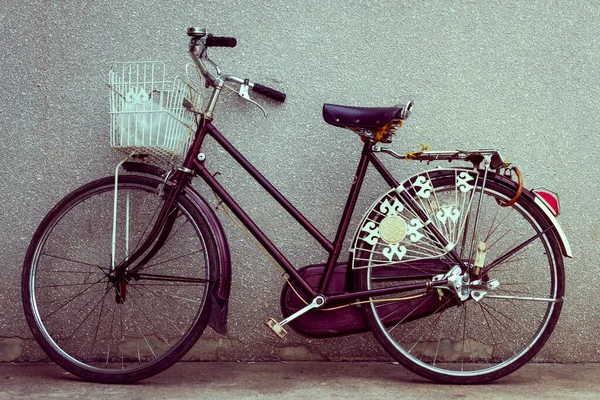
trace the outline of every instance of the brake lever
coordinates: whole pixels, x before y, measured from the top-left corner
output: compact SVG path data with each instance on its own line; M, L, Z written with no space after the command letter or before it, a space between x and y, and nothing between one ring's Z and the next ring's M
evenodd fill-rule
M242 85L241 83L240 88L238 93L240 97L241 97L259 107L263 113L266 118L267 114L265 109L259 104L255 101L250 98L249 93L249 87L248 80L246 80Z

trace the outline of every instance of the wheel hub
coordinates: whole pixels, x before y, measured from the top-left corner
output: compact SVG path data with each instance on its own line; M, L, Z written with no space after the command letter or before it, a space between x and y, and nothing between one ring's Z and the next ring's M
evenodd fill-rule
M129 279L125 276L117 276L113 270L108 276L110 285L111 283L114 288L115 292L115 302L118 304L123 304L127 297L127 287L129 283Z
M438 275L432 278L432 287L439 289L446 289L452 292L459 301L463 302L472 297L477 302L481 301L489 292L494 290L499 287L500 284L498 280L494 279L490 279L486 276L481 279L471 281L468 272L464 274L459 266L455 266L448 273ZM448 282L444 285L436 285L435 282L445 280Z

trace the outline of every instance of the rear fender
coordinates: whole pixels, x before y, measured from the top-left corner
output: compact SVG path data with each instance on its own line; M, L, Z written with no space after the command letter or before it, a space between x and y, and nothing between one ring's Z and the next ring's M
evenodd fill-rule
M567 257L571 258L573 257L571 249L567 238L557 219L547 204L546 204L537 196L531 191L523 188L522 196L525 196L528 200L536 205L543 213L549 221L552 224L562 250L562 254ZM506 185L512 187L516 190L518 186L518 183L502 175L495 174L495 178L502 181Z
M548 206L530 190L523 189L521 196L525 197L528 201L536 206L543 214L552 226L559 243L563 255L572 258L572 252L567 238L558 221ZM398 188L401 190L409 182L415 181L421 175L428 174L431 179L449 174L454 174L458 170L473 170L468 168L460 168L456 169L450 168L441 168L422 172L411 177L402 182ZM488 171L488 177L492 176L511 191L516 192L518 188L518 183L503 175ZM355 252L361 228L367 219L363 219L363 222L360 223L354 236L351 252ZM381 199L380 197L367 212L366 218L369 213ZM484 175L483 171L479 171L480 178Z
M218 264L217 276L210 293L211 313L209 321L209 325L217 332L223 334L227 334L228 297L229 298L231 283L231 261L228 242L221 224L213 209L203 197L191 186L185 187L185 194L197 207L199 211L207 221L212 234L215 240L218 253ZM123 169L130 172L134 172L143 173L163 178L166 176L166 172L160 168L149 164L134 162L127 162L123 164Z
M521 195L528 199L531 203L535 204L546 217L549 222L553 226L556 236L561 247L562 254L567 257L572 258L572 252L566 236L558 221L548 206L530 190L524 189L523 190ZM516 192L518 188L518 183L511 179L503 175L488 171L488 176L494 176L494 178L502 183ZM430 176L434 177L438 174L444 174L454 170L450 168L448 169L442 169L431 171L429 171ZM480 171L480 176L483 176L483 171Z

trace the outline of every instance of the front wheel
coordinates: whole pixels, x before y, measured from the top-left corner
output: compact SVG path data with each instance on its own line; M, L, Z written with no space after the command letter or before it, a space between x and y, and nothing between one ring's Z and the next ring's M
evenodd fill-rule
M210 313L209 295L217 266L215 241L205 219L192 202L183 195L178 197L168 219L169 230L157 240L163 242L136 273L127 273L118 280L111 276L113 250L116 265L136 251L150 231L163 203L160 181L149 177L125 175L119 177L116 208L117 222L113 235L114 177L108 177L87 184L71 193L55 206L44 219L32 239L25 259L22 277L23 304L27 320L36 340L51 359L70 372L90 381L109 383L125 383L147 378L162 371L177 361L193 346L206 327Z
M515 187L502 177L489 173L484 182L484 171L462 170L442 170L418 175L408 180L402 191L391 190L376 203L363 221L355 242L353 266L358 290L374 289L407 283L420 283L449 277L452 270L460 272L455 258L449 256L450 248L470 269L461 276L462 293L446 288L432 288L378 298L363 306L364 315L375 337L389 354L408 369L431 380L449 383L482 383L497 379L515 371L533 358L547 341L557 322L561 310L564 293L564 270L561 249L549 221L528 196L523 196L511 207L499 206L515 196ZM408 194L427 217L424 222L401 196ZM433 224L451 245L441 247L427 224Z

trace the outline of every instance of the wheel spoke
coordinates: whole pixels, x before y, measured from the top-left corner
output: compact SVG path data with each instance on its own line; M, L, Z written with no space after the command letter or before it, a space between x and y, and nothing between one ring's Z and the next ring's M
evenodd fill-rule
M552 228L550 225L549 227L542 231L534 235L524 242L508 251L502 256L498 258L493 262L485 268L483 274L487 273L496 266L501 264L512 257L516 254L523 249L528 246L539 238Z
M160 372L181 357L192 347L207 325L210 309L207 305L209 284L215 281L217 254L212 228L195 205L185 197L177 198L173 210L174 223L161 246L147 253L146 273L136 274L128 270L123 277L112 277L110 273L113 233L114 178L109 177L88 184L68 195L45 219L28 252L23 280L24 306L32 330L40 332L40 346L57 362L71 372L91 381L124 383L146 378ZM126 174L119 177L119 193L117 207L116 251L119 257L125 257L141 245L152 228L163 201L156 191L161 182L152 178Z
M202 250L198 250L179 256L178 256L157 262L152 263L146 265L139 269L139 271L165 264L170 263L192 256L196 254L199 254L205 252ZM145 274L146 276L150 276L150 274ZM139 274L142 275L144 274Z
M43 256L59 259L60 260L78 264L95 268L100 269L102 272L109 271L109 268L101 267L101 266L73 259L45 253L42 253Z
M515 296L497 295L488 295L484 296L487 298L494 299L517 300L522 301L532 301L552 303L560 302L563 300L561 299L533 297Z
M73 302L83 295L94 286L106 278L102 277L98 281L90 283L87 288L86 288L78 293L76 295L65 302L59 307L55 310L46 315L45 314L45 318L49 318L65 307Z
M560 248L544 214L525 195L511 207L502 207L498 204L515 196L505 180L488 171L485 187L481 187L484 174L469 170L457 169L424 173L409 179L412 187L399 194L403 187L392 189L376 201L359 227L353 250L353 266L359 290L382 289L397 285L415 283L447 272L460 265L471 266L479 242L486 243L482 269L476 273L460 273L463 279L461 301L456 290L443 286L430 289L420 301L372 303L362 308L375 337L394 358L413 371L430 379L450 383L480 383L496 379L517 369L533 357L549 337L560 312L564 290L564 273ZM403 219L407 225L405 238L397 243L389 243L384 238L403 237L400 233L382 238L379 227L383 220L392 216ZM453 253L441 251L431 229L416 227L432 223L451 245ZM406 194L412 197L427 219L412 223L413 214L403 210L415 208L409 204ZM476 289L484 292L474 300ZM400 199L397 205L390 199ZM389 258L390 251L396 258ZM417 261L411 257L423 257Z

